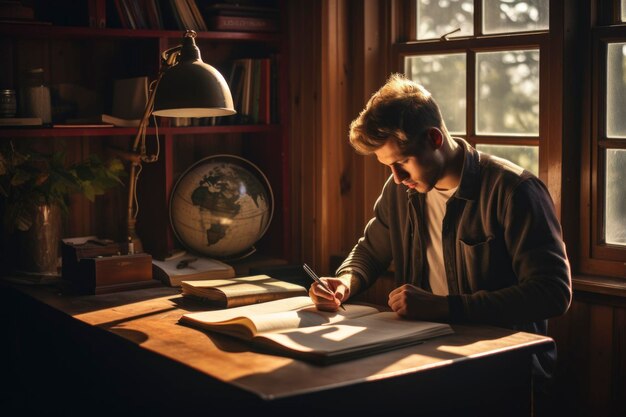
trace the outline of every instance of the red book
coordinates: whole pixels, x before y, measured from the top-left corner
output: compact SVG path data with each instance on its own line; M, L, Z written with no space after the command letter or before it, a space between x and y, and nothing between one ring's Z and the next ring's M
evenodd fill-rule
M254 17L244 16L211 16L208 21L210 30L223 31L261 32L274 32L278 30L277 21L273 18Z

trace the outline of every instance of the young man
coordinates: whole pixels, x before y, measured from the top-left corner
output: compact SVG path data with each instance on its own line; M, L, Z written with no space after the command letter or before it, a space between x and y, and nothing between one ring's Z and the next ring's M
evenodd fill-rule
M508 161L478 152L465 141L449 135L436 102L423 87L399 75L394 75L369 101L357 119L350 125L350 142L359 153L375 155L379 162L390 167L392 173L374 207L375 215L366 226L364 234L337 271L337 278L324 278L332 293L314 283L309 295L320 309L334 311L352 295L367 288L393 261L397 288L389 294L388 305L398 314L409 319L490 324L545 334L548 318L565 313L571 301L571 281L569 264L552 200L545 186L537 177ZM539 359L544 370L550 372L555 356L549 353Z

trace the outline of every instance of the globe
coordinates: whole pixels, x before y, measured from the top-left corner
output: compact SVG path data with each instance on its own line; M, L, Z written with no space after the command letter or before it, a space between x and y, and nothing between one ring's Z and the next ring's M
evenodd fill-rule
M194 252L211 257L224 259L245 257L255 251L254 245L265 233L271 221L273 213L273 194L268 180L258 167L245 159L232 155L215 155L198 161L186 170L179 178L172 191L170 201L170 220L174 233L183 246Z

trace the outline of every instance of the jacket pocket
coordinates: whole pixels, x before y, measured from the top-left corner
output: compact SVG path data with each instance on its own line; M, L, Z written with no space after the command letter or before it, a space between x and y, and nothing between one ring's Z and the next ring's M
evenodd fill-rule
M493 254L492 246L495 241L493 236L482 237L482 236L477 238L460 238L461 265L460 266L465 273L465 281L462 286L465 291L475 292L480 289L489 289L489 281L494 271L492 271Z

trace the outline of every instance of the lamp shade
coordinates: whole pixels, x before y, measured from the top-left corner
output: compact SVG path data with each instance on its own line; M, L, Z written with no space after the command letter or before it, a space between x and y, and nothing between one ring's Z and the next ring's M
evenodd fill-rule
M163 73L155 92L153 114L168 117L204 117L223 116L235 114L232 96L227 83L222 75L213 67L203 62L193 36L184 36L183 43L178 63L168 69Z

